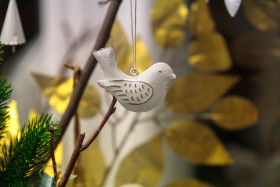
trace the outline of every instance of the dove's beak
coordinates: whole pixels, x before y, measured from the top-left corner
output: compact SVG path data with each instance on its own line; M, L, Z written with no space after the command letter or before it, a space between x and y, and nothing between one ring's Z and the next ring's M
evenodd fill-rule
M166 90L168 89L169 85L173 83L176 78L176 75L173 73L172 72L170 79L170 80L167 85Z
M173 73L171 76L172 81L173 80L176 79L176 75Z

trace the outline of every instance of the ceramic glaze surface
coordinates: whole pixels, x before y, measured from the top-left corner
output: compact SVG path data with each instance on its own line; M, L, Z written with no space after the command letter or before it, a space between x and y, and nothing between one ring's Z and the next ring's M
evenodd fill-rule
M148 111L152 109L161 102L166 94L168 86L176 77L171 68L168 64L160 62L153 65L142 73L135 76L130 76L124 73L118 68L117 63L115 59L115 55L112 46L98 51L93 52L93 54L97 60L101 67L106 78L107 79L98 81L98 85L103 88L117 99L120 104L125 108L131 111L138 112L143 112Z

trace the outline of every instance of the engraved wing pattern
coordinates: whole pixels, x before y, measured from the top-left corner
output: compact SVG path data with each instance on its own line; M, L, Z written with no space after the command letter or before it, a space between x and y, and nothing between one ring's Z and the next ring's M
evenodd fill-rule
M105 88L106 91L111 93L117 100L123 103L127 103L133 105L137 105L142 104L146 102L151 98L153 94L153 90L152 86L148 83L143 81L139 81L121 80L101 80L103 81L99 81L99 85L104 88Z

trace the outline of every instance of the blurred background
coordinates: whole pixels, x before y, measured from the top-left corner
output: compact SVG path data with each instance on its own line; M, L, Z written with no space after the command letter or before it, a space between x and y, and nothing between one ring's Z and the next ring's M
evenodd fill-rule
M73 174L78 177L70 181L69 186L138 187L170 187L174 186L205 187L213 186L242 187L275 187L280 186L280 83L280 0L243 0L234 17L230 15L225 1L183 0L155 0L145 1L139 0L137 6L137 50L136 67L141 73L155 62L167 62L173 69L178 77L169 88L165 100L153 110L145 113L136 113L127 111L118 103L116 112L107 123L97 141L88 149L81 154ZM100 0L62 0L58 1L18 0L17 4L26 41L23 45L16 46L16 52L12 53L12 46L4 46L1 56L4 60L0 67L1 74L11 82L14 90L10 104L13 118L10 122L10 130L14 131L24 125L27 119L35 114L52 113L59 121L67 106L73 89L73 70L64 67L65 63L83 68L91 53L110 3L100 4ZM56 151L56 156L61 172L65 170L74 147L76 133L86 132L86 140L90 138L103 118L110 104L111 96L97 85L97 81L104 78L101 68L97 65L89 81L78 110L79 116L77 120L73 119ZM119 67L127 74L132 67L131 26L129 0L123 0L114 23L107 46L113 46ZM0 1L0 28L3 25L9 1Z

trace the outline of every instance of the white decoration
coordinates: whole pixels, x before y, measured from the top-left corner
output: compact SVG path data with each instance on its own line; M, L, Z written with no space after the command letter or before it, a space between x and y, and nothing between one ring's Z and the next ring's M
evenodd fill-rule
M3 26L0 39L2 44L7 45L17 45L24 44L26 41L25 36L23 31L21 22L19 14L17 5L15 0L10 0L7 11Z
M93 52L93 54L97 60L101 67L106 78L107 79L98 81L98 85L114 96L119 102L122 106L128 110L136 112L142 112L149 111L162 101L166 94L169 85L176 77L171 68L168 64L160 62L153 65L142 73L134 76L130 76L124 73L118 68L117 63L115 59L115 55L112 46L98 51Z
M227 10L231 17L234 17L236 14L241 4L242 0L224 0L225 5L227 9ZM204 1L208 3L209 1L210 0L206 0Z
M231 17L234 17L236 14L241 4L242 0L224 0L226 7Z

